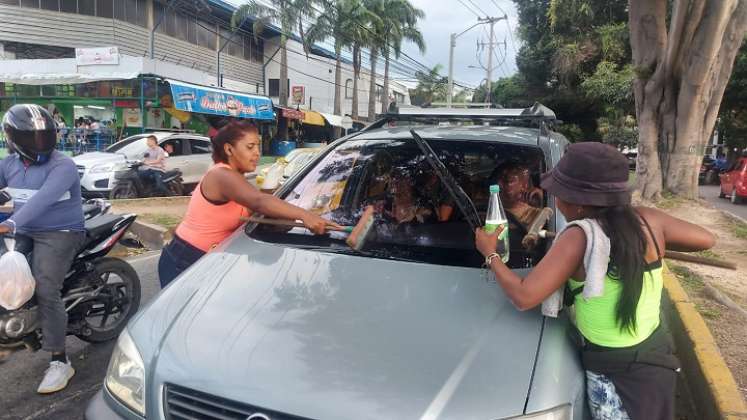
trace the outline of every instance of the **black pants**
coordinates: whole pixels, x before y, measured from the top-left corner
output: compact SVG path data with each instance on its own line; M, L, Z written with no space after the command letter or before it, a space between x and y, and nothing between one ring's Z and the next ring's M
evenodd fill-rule
M159 280L162 288L166 286L184 271L205 254L205 252L193 246L176 235L175 234L172 240L162 251L158 266L159 276Z
M149 179L153 181L156 190L162 193L166 196L171 196L171 193L166 186L163 181L163 176L164 172L154 169L145 169L141 171L140 176L144 179Z
M67 333L67 315L61 294L65 276L71 265L85 238L85 232L57 231L26 233L17 237L18 244L16 249L20 251L19 246L25 246L32 249L32 257L30 263L32 273L36 282L35 295L37 302L41 323L43 340L43 350L56 353L65 351L65 340Z

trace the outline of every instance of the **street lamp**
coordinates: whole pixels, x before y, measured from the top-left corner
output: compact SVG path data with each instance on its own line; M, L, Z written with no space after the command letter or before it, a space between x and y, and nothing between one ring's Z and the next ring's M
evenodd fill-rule
M479 21L460 33L459 34L453 33L450 36L449 66L448 86L447 101L447 107L452 108L453 87L453 63L454 49L456 45L456 39L472 29L487 22L483 21Z

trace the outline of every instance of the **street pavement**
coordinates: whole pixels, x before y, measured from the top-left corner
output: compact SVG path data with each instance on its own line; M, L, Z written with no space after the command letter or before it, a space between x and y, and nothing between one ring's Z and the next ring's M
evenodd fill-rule
M115 342L99 344L90 344L73 337L67 337L67 353L77 373L65 390L48 396L43 396L36 393L36 389L49 363L49 354L41 351L34 353L24 350L13 353L4 363L0 363L0 420L33 419L76 420L82 419L89 400L101 387L111 353ZM142 288L142 306L155 296L160 289L157 276L157 265L159 253L152 252L128 260L139 274Z
M731 213L740 217L743 219L747 220L747 204L732 204L728 198L719 198L720 186L712 186L700 186L700 197L712 204L717 208Z

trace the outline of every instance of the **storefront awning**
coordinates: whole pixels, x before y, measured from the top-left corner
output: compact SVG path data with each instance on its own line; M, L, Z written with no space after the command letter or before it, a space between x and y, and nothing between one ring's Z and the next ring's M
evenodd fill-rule
M320 113L324 118L330 125L344 128L349 129L353 127L353 122L351 118L346 116L344 117L333 114L324 113Z
M326 125L324 117L320 113L313 111L305 111L305 116L302 124L314 125L318 126L322 126Z
M242 93L221 89L182 82L168 79L170 85L174 104L177 109L188 112L256 119L261 120L274 120L274 115L272 101L267 97Z

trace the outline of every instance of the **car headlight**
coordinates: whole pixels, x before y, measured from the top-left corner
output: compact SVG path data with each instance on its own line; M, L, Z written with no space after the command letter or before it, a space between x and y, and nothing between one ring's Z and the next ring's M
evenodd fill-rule
M114 168L114 164L97 164L99 165L95 165L91 168L90 173L103 173L112 172Z
M126 328L120 335L110 360L105 380L105 384L110 393L126 406L143 417L145 416L145 379L144 366L140 355Z
M571 420L572 416L572 411L570 405L564 405L562 406L556 407L548 410L510 418L504 420Z

